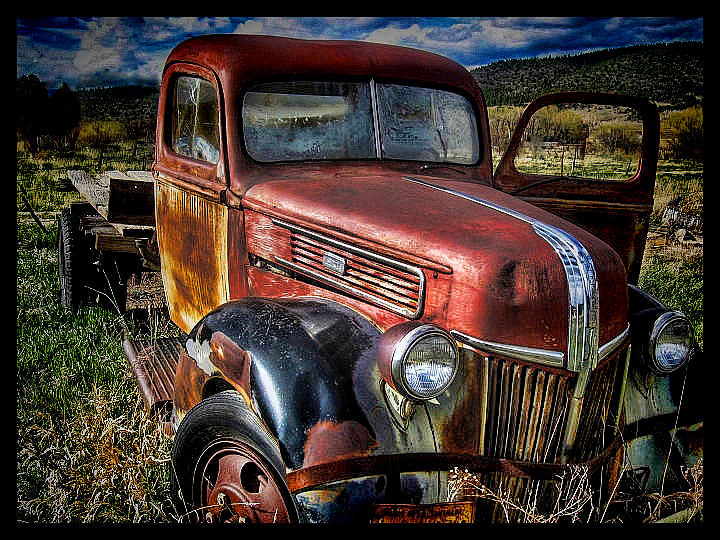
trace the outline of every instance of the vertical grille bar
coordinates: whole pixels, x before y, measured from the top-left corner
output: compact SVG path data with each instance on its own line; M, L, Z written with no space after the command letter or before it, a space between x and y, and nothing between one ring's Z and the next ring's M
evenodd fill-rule
M558 442L563 432L568 385L573 375L549 371L535 366L493 357L484 357L483 368L483 381L487 381L486 403L484 414L486 419L481 444L482 453L489 456L511 459L529 460L534 462L553 461L557 452Z
M502 357L479 355L483 395L478 418L481 423L479 453L485 456L535 462L558 463L567 422L571 395L577 383L577 374ZM626 348L622 348L603 361L592 371L587 384L580 417L578 434L571 461L586 461L599 455L613 437L623 380ZM477 480L496 494L500 492L520 506L537 504L537 510L542 513L546 505L551 509L556 490L553 486L554 481L529 480L500 473L483 473L477 475ZM520 512L502 507L481 498L477 514L498 521L521 519Z

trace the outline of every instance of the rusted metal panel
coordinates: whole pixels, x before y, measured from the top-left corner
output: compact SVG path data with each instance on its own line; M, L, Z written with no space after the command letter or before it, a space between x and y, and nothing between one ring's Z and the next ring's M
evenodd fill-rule
M376 506L370 523L474 523L475 502L458 502L456 503L441 503L425 505L395 504L381 504Z
M225 206L188 191L182 190L163 180L156 183L158 245L160 249L162 276L171 319L187 334L205 314L229 299L228 254L228 210Z
M526 224L495 211L403 180L395 176L345 179L340 183L333 179L287 180L254 186L246 195L244 204L291 222L310 223L315 230L332 231L340 221L351 218L355 245L371 242L397 254L411 252L429 261L439 261L453 270L449 276L424 266L428 280L423 319L502 343L522 343L531 347L561 351L567 348L567 312L556 300L567 286L562 265L548 245ZM448 183L437 178L429 178L440 185L458 186L472 194L518 209L558 227L569 230L583 242L596 260L600 293L600 341L610 340L623 330L627 323L627 292L624 286L625 269L619 258L607 245L592 237L585 231L541 210L474 183ZM267 260L291 258L289 234L275 228L265 219L265 224L258 228L248 219L248 249L252 253L256 245ZM423 215L423 228L417 228L417 215ZM258 293L272 295L272 289ZM352 241L345 232L343 241Z
M240 209L234 208L228 208L228 229L227 233L228 245L227 251L228 265L228 296L232 299L242 298L250 295L249 287L247 279L247 267L249 266L248 253L246 246L246 236L245 215Z

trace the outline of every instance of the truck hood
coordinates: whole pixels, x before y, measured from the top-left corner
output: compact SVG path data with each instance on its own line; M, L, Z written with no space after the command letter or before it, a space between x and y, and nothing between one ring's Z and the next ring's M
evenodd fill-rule
M584 261L577 247L592 261L589 277L595 286L596 296L581 306L585 313L596 314L591 331L602 346L627 329L627 298L626 271L618 255L606 244L586 231L546 211L479 183L444 179L436 176L390 174L384 175L352 176L338 175L278 179L256 184L247 191L242 201L245 208L343 238L356 240L364 246L422 268L426 278L424 306L419 318L485 341L567 353L573 329L573 296L578 283L577 266ZM571 258L557 243L573 242Z

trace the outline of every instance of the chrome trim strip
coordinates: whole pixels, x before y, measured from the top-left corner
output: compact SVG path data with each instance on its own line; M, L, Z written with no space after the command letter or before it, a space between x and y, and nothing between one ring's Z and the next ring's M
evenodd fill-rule
M324 275L312 269L306 268L276 256L274 258L276 262L290 269L309 276L322 282L340 289L346 292L360 297L372 303L409 318L414 319L418 318L423 310L425 298L425 288L426 282L424 273L421 268L409 265L404 263L324 235L303 227L275 218L271 218L274 224L305 235L330 245L408 273L412 274L419 279L418 288L418 305L415 311L408 308L403 308L368 292L354 287L343 282Z
M617 336L606 343L599 348L599 362L603 360L615 352L618 348L625 340L628 336L630 332L630 328L629 323L625 330Z
M543 364L555 367L564 367L564 353L556 351L526 347L483 340L456 330L450 330L450 334L457 340L484 353L501 355L520 360ZM614 353L629 335L630 329L629 323L625 330L599 348L599 361L603 360Z
M488 354L505 356L525 361L536 363L540 363L555 367L563 367L564 363L564 353L557 351L525 347L488 341L477 338L456 330L451 330L450 334L457 340L473 347L480 351Z
M381 149L380 130L380 123L378 109L377 88L374 79L370 79L370 83L371 101L373 117L374 139L377 159L381 159L382 153Z
M410 176L403 176L405 180L460 197L508 215L531 225L534 231L550 245L558 255L564 267L568 282L569 299L567 369L578 372L592 370L598 365L599 298L596 274L591 256L584 246L569 233L524 214L483 199L449 188L442 187Z

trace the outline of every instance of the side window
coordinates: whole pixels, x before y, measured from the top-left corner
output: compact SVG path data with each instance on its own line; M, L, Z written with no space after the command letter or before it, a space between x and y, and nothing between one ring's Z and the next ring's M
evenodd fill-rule
M212 163L217 163L220 154L219 149L218 103L215 88L211 83L201 78L188 76L181 76L176 81L173 95L172 106L171 147L174 152L187 157Z
M596 180L615 181L628 180L633 177L639 167L642 136L642 121L634 110L630 108L611 105L573 105L550 105L536 111L525 129L522 142L515 160L515 166L519 172L529 174L582 177Z

